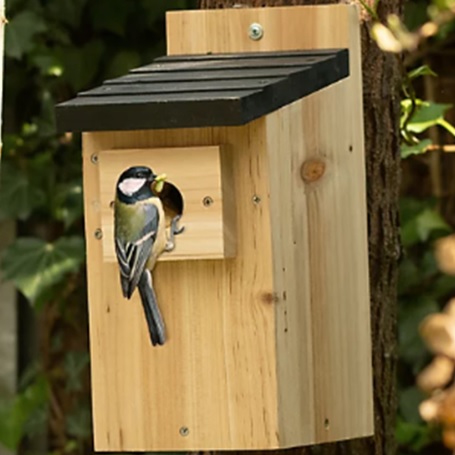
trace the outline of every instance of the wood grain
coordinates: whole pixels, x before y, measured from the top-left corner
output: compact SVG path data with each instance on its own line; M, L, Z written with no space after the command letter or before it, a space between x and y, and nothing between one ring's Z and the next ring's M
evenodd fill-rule
M229 9L191 12L171 12L167 14L168 54L244 52L347 47L350 52L350 77L267 117L267 148L270 161L272 232L274 265L275 293L283 299L277 307L277 364L280 430L280 446L284 447L371 435L374 430L373 417L367 231L360 42L358 10L354 5L315 6ZM305 185L299 176L302 163L313 158L323 160L327 167L322 179ZM265 31L260 41L248 40L248 27L253 22L260 23ZM194 30L198 30L198 39L189 39Z
M178 188L183 195L185 207L180 225L185 227L185 231L176 238L174 251L161 255L160 260L217 259L232 257L235 253L235 220L234 209L227 206L236 202L230 197L222 197L223 185L232 186L232 168L229 164L229 152L223 159L223 166L221 166L221 151L219 146L205 147L147 148L139 149L104 150L98 153L98 163L100 187L99 191L100 195L103 237L104 262L116 262L113 237L113 212L111 204L114 198L117 179L126 168L135 165L144 165L150 167L157 174L167 173L167 180ZM206 198L210 199L210 204L203 204Z
M88 259L95 445L97 450L128 451L254 449L272 449L365 436L373 432L364 161L358 26L357 12L354 6L332 6L249 9L169 13L168 18L168 50L172 54L349 47L351 53L349 78L243 127L92 133L84 134L84 171ZM221 261L186 261L158 263L155 275L156 292L168 327L169 341L163 348L150 348L139 299L127 303L121 297L115 264L103 262L102 243L89 234L101 225L102 213L98 192L99 174L89 157L104 150L173 147L220 146L229 151L232 170L233 180L222 188L223 198L236 198L226 205L236 212L237 250L234 258ZM305 183L300 176L303 162L312 159L323 160L326 166L324 174L314 182ZM248 24L259 21L264 27L265 37L256 43L248 39ZM183 427L189 428L186 437L178 431ZM233 216L224 211L225 220Z
M232 153L232 166L236 185L224 190L235 196L237 231L243 234L237 238L237 252L235 258L223 261L178 261L158 263L154 275L157 295L167 326L169 341L163 348L152 348L148 340L146 327L137 295L130 303L122 298L118 284L118 271L115 264L103 262L102 242L87 234L90 311L91 351L94 364L92 374L96 450L188 450L196 448L213 448L238 447L247 448L278 447L276 428L277 424L274 305L270 301L273 291L270 225L267 199L269 194L267 157L258 145L265 142L265 119L245 127L229 128L93 133L84 134L84 164L87 232L92 232L101 224L101 211L98 197L99 173L89 156L103 150L141 148L225 145ZM181 427L189 427L189 435L183 438L179 432ZM252 201L255 195L262 199L257 205Z

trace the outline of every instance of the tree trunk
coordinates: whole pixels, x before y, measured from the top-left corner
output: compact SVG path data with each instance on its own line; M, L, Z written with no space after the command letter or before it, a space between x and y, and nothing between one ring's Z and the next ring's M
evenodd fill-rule
M370 38L369 29L370 18L363 14L362 38L363 90L368 201L369 255L373 352L375 419L375 438L370 438L320 446L309 449L294 449L294 454L343 455L392 455L396 453L394 433L397 400L396 379L397 344L396 313L397 262L400 255L398 227L398 206L400 175L399 135L400 61L390 54L383 53ZM199 0L199 8L253 7L332 3L337 1L299 0ZM390 13L401 14L401 0L381 0L378 4L378 14L382 20Z

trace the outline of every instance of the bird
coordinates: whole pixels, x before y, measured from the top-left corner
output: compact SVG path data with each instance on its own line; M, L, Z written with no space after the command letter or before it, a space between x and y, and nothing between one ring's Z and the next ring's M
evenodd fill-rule
M137 287L141 299L151 342L153 346L162 345L166 342L166 334L165 325L157 301L153 285L152 271L160 255L166 251L170 251L175 247L174 236L182 232L183 228L178 229L178 223L181 215L175 216L171 223L169 240L166 231L164 210L159 195L163 188L166 177L165 173L157 176L148 166L133 166L122 172L116 184L116 194L114 202L114 230L115 250L120 272L120 279L122 294L126 299L130 299Z

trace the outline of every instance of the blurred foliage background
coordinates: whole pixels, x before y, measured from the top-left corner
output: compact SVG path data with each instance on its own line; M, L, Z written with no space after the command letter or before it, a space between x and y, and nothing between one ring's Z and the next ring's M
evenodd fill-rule
M104 80L125 74L129 69L148 63L154 58L165 53L164 30L165 10L191 8L195 6L191 0L7 0L7 12L4 103L4 141L1 174L0 219L17 221L17 239L3 252L1 263L3 277L14 282L22 299L20 319L19 387L16 397L0 398L0 445L21 453L78 454L92 454L89 383L89 367L83 233L80 138L56 134L54 112L55 103L72 98L77 92L98 85Z
M4 121L4 143L1 173L0 220L15 220L18 237L2 254L1 263L3 278L13 281L19 292L21 316L18 390L16 396L6 398L0 389L0 445L21 453L92 454L90 410L87 311L84 259L80 137L56 135L53 105L107 79L122 75L132 68L148 63L155 57L165 53L164 34L164 10L196 7L191 0L27 0L7 0ZM396 433L400 446L400 455L448 453L442 444L439 428L423 422L417 409L424 396L415 385L417 376L431 358L418 333L418 326L426 315L439 311L455 293L455 279L440 272L433 250L434 241L455 230L455 155L454 134L455 113L450 104L455 101L455 21L452 14L430 37L407 53L403 63L402 146L403 168L401 214L403 254L400 266L399 301L399 406ZM405 3L405 24L411 32L442 11L453 11L454 4L443 0L412 0Z

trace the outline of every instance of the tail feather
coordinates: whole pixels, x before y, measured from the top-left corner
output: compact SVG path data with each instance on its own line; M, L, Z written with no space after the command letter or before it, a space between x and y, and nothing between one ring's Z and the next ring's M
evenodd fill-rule
M163 345L166 340L165 328L163 319L161 315L153 288L152 277L151 272L147 269L145 269L139 281L138 288L143 306L148 326L151 341L153 345Z

